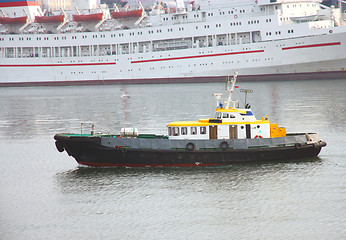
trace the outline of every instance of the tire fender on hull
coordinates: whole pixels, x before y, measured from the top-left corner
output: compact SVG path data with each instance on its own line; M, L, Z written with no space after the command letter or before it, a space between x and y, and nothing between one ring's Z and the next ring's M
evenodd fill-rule
M56 147L59 152L63 152L64 151L64 147L60 141L56 141L55 144Z
M195 149L195 145L193 143L189 142L190 143L187 143L186 148L187 149L185 150L192 151Z
M220 147L222 150L226 150L228 147L229 146L227 142L225 141L224 141L220 143Z

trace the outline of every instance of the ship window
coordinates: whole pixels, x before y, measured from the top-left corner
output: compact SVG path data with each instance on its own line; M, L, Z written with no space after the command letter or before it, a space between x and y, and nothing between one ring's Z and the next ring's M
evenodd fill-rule
M200 127L200 134L206 134L206 127Z
M197 133L197 127L191 127L191 135L196 135Z
M172 131L171 127L168 127L168 135L171 136L172 135Z
M172 135L175 136L179 136L179 127L173 127L172 130Z
M223 113L222 118L228 118L229 114L228 116L228 113Z
M183 135L187 135L187 127L182 127L181 130L181 134Z
M235 118L236 117L232 114L231 113L229 117L231 118Z
M221 112L217 112L215 116L215 118L220 119L221 119L222 113Z

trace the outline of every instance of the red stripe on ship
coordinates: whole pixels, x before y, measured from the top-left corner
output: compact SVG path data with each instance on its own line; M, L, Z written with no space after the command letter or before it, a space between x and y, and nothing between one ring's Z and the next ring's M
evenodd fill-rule
M199 58L212 57L219 56L232 55L243 54L256 53L260 53L265 51L263 50L255 50L253 51L233 52L228 53L212 54L196 56L179 57L169 58L155 59L147 60L131 61L131 63L144 63L149 62L166 61L177 60L188 59Z
M87 166L100 167L189 167L208 166L217 166L226 165L224 164L205 164L201 163L193 164L125 164L99 163L82 162L78 162L79 164Z
M19 64L13 65L0 65L0 67L47 67L64 66L87 66L104 65L114 65L117 63L78 63L80 64L76 63L78 64L33 64L17 65Z
M300 46L288 47L282 48L282 50L289 50L294 49L309 48L317 47L332 46L341 45L341 42L335 42L333 43L326 43L318 44L304 45Z
M7 7L13 7L30 6L39 6L38 2L36 1L17 1L13 2L4 2L0 3L0 8Z

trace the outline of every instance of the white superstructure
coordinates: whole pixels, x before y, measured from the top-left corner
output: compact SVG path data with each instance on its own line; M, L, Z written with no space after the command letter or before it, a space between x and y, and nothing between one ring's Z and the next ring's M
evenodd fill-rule
M26 23L8 23L0 25L0 72L0 86L35 85L102 84L121 83L146 83L223 81L227 75L238 68L242 80L316 79L321 78L345 78L346 58L345 50L346 36L345 16L338 7L328 7L321 5L321 1L299 0L257 0L229 1L221 4L216 1L201 0L187 3L178 0L176 5L169 3L157 4L151 9L120 9L110 10L105 7L95 10L77 10L73 12L64 11L48 15L35 9L34 13L29 11ZM25 16L23 10L13 13L13 8L3 7L3 11L6 19ZM72 15L90 15L102 12L100 19L78 20ZM62 21L37 20L40 14L48 16L57 15L64 15Z

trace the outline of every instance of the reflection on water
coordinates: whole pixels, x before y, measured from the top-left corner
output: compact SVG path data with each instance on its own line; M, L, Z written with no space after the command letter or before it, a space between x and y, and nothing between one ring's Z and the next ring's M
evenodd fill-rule
M185 235L190 239L208 239L213 236L219 239L228 239L230 235L245 236L252 238L257 238L259 232L267 239L276 239L282 237L289 237L293 228L310 236L315 236L316 226L307 230L299 225L309 221L314 221L313 216L325 200L315 198L319 188L310 184L311 177L318 174L324 166L320 160L312 159L306 161L294 162L285 162L274 164L246 164L223 167L191 168L96 168L79 168L59 174L55 177L65 203L69 203L75 199L84 199L78 202L79 210L83 212L83 216L97 217L97 215L106 216L98 219L101 223L113 228L113 231L103 228L105 237L112 232L117 236L124 236L128 234L134 238L149 239L157 239L159 234L164 239L175 239ZM325 223L331 220L325 213L319 215L330 219L321 221ZM110 219L116 219L114 224L105 221ZM70 203L67 207L76 207L76 203ZM267 226L263 229L256 229L263 225ZM248 232L248 228L258 230ZM130 233L123 229L131 229ZM136 226L130 226L133 222Z
M191 183L195 181L200 181L207 182L212 188L216 187L220 189L224 186L219 183L231 183L237 185L238 183L242 185L254 183L262 179L271 179L273 173L277 174L281 178L285 178L281 174L287 172L296 172L298 178L300 174L305 175L306 171L310 171L321 166L321 159L317 157L298 160L289 160L273 163L257 163L239 164L227 166L213 167L184 167L162 168L103 168L81 167L57 174L56 177L61 190L66 193L70 191L74 194L76 189L82 189L76 192L84 192L87 190L107 187L107 191L114 192L118 191L119 184L127 187L132 186L141 189L141 184L147 184L149 181L154 183L165 181L169 182L173 181L180 186L175 186L179 188L187 188L191 187ZM143 191L148 191L144 187Z

